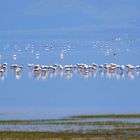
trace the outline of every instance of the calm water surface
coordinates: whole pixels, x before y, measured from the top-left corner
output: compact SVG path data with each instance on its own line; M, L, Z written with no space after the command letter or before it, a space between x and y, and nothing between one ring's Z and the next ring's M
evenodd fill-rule
M107 75L104 73L97 72L89 76L80 74L72 74L68 76L63 73L58 75L50 75L44 79L41 77L35 78L31 71L27 66L28 63L40 64L63 64L61 65L81 63L91 64L94 62L98 64L108 63L127 64L131 64L135 65L139 64L140 56L140 41L138 37L131 38L126 35L116 37L108 36L111 38L107 40L104 39L88 41L64 41L60 40L52 41L36 41L32 42L22 41L1 41L0 44L1 45L0 50L1 58L0 63L8 62L8 71L0 81L0 119L41 119L54 118L72 115L87 114L97 114L120 113L140 113L140 109L139 108L140 104L139 100L140 96L139 87L140 77L139 72L134 71L129 74L125 72L122 77L117 77L117 75ZM10 68L10 65L15 63L24 65L24 69L20 76L16 77ZM60 56L64 50L63 58ZM16 58L13 58L13 54L16 54ZM39 53L39 57L35 55Z

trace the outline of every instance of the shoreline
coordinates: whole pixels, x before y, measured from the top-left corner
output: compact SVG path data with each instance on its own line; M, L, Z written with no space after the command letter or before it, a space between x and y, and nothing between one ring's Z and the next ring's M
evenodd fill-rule
M65 118L59 119L39 120L0 120L0 139L5 139L3 140L10 139L40 139L48 138L61 139L93 139L104 140L108 139L115 140L129 139L140 140L140 114L105 114L103 115L84 115L72 116ZM138 119L139 121L137 122L133 122L121 121L116 119L122 119ZM103 118L107 118L109 120L105 121L101 120L102 121L97 121L98 117L99 119ZM51 126L52 130L47 129L43 131L42 127L46 128ZM30 129L20 129L25 126ZM5 128L6 126L7 130L2 130L3 126ZM110 121L110 119L114 119L115 120L114 121ZM35 129L31 130L32 127L37 128ZM13 130L16 126L17 130ZM40 127L41 129L37 129L38 128Z
M108 139L115 140L124 140L122 139L129 140L138 140L140 139L140 135L138 135L140 132L140 130L135 129L132 129L128 130L121 130L111 131L97 132L99 131L86 133L77 132L79 133L71 132L13 132L0 132L0 138L5 140L6 139L42 139L47 138L64 139L93 139L104 140Z

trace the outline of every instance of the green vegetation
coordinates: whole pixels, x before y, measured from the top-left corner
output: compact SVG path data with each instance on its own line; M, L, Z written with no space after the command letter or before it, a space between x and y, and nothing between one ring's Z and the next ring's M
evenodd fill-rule
M40 131L33 132L29 132L27 129L27 132L17 131L13 131L11 128L11 131L0 131L0 140L7 140L12 139L16 140L16 139L20 140L29 139L31 140L46 139L48 140L52 138L55 140L59 139L60 140L68 140L73 139L71 140L81 139L85 140L88 139L93 138L101 140L121 140L125 139L126 140L139 140L140 138L140 121L139 123L131 122L125 122L117 120L113 121L98 121L94 122L95 120L93 121L89 119L94 118L110 118L108 119L117 118L122 118L126 119L131 118L139 118L140 120L140 114L121 114L123 115L117 114L111 114L107 115L90 115L74 116L62 119L39 120L0 120L0 125L24 125L44 125L42 124L51 125L57 125L53 127L56 127L60 125L64 125L69 128L69 125L79 126L79 128L86 126L84 132L81 128L77 131L74 129L67 131L66 131L64 126L64 130L55 132L38 132ZM95 126L101 126L97 129L89 129L88 130L87 125ZM114 126L110 128L112 129L107 129L108 127L109 126ZM88 119L85 122L84 119ZM101 129L102 127L103 125L103 129Z
M113 124L111 125L122 124L129 124L131 125L136 124L134 123L125 122L115 121L111 121L103 122L105 121L93 122L79 122L75 120L79 119L77 120L84 119L104 118L113 119L121 118L124 119L139 118L140 120L140 114L108 114L104 115L83 115L75 116L71 116L67 118L57 119L41 120L0 120L0 124L14 124L12 125L17 124L75 124L79 125L82 124L80 125L87 124L95 124L100 125L105 124L105 125L109 124L109 125ZM138 125L140 125L140 123L136 123Z
M48 138L52 138L63 139L61 140L67 139L82 138L88 139L92 138L104 140L109 139L114 140L118 140L127 139L125 138L132 140L138 140L140 139L139 135L136 134L140 132L140 129L115 129L117 130L109 131L97 131L85 133L79 132L0 132L0 138L5 140L10 138L10 139L14 138L13 139L17 138L20 139L31 139L29 140L36 139L47 138L47 139L48 140Z
M52 124L57 125L107 125L122 126L131 126L135 125L140 126L140 123L134 123L128 122L114 121L103 121L89 122L73 122L67 121L69 122L50 122L45 124L49 124L54 125Z
M84 115L72 116L69 118L74 118L81 119L84 118L82 119L86 118L84 119L89 118L140 118L140 114L109 114L101 115L103 114L99 115Z
M0 121L0 125L5 125L3 124L12 125L42 125L40 124L46 125L44 124L48 125L46 124L51 125L107 125L122 126L134 126L132 125L140 126L140 123L131 122L115 121L102 121L90 122L86 122L70 121L69 120L65 121L61 120L57 121L59 120L55 121L57 120L52 121L46 120L6 120L8 121L4 120L6 121Z

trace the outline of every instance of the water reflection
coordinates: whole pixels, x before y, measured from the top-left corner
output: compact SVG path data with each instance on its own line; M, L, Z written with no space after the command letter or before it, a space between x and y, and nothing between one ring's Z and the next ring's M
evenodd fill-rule
M73 75L78 75L82 76L86 78L91 77L95 77L98 75L102 77L104 76L105 77L111 78L115 77L118 79L125 78L123 77L127 76L131 79L134 79L135 75L138 76L140 75L140 65L134 66L130 64L126 65L118 65L113 63L107 64L109 63L104 63L103 65L94 63L91 65L84 64L80 63L80 64L78 63L74 65L60 65L56 64L52 65L41 65L28 64L28 68L29 67L31 71L30 71L29 75L35 75L33 76L37 79L43 79L52 78L58 76L62 76L68 79L73 77Z
M116 71L108 71L104 70L100 71L96 70L98 71L79 70L78 69L74 71L71 70L71 71L62 70L64 71L50 71L48 70L44 71L38 70L40 71L35 71L33 70L28 72L28 74L30 77L33 76L37 79L49 79L57 77L63 77L67 79L69 79L73 77L74 76L78 76L78 75L82 77L87 78L94 77L94 78L98 76L100 77L111 78L122 79L127 77L132 80L137 76L139 76L140 75L140 71L124 71L120 72Z

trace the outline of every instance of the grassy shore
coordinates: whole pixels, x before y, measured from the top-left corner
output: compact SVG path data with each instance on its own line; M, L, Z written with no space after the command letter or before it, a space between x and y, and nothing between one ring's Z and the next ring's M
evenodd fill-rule
M80 125L78 124L84 124L89 122L73 122L73 120L80 119L78 120L83 119L96 119L100 118L117 119L136 119L136 118L140 119L140 114L108 114L102 115L102 114L100 115L85 115L71 116L66 118L58 119L52 119L44 120L46 119L42 120L41 119L39 120L0 120L0 124L16 124L14 125L19 124L76 124ZM95 121L97 122L93 122L93 124L99 124L97 125L107 124L111 124L109 125L114 124L112 125L117 124L124 124L124 122L116 121L101 122ZM125 122L125 124L129 124L132 125L136 123L133 123ZM140 123L137 123L137 125L140 125ZM90 124L92 124L91 121Z
M65 121L60 120L62 121L52 121L44 120L40 121L36 120L28 121L27 120L17 121L10 120L8 121L2 121L1 120L0 125L42 125L40 124L44 125L48 125L46 124L51 125L107 125L122 126L135 126L133 125L138 126L140 126L140 123L127 122L119 121L104 121L88 122L79 122L67 121L69 120Z
M46 139L51 138L67 140L72 139L85 139L87 140L92 138L93 139L104 140L108 139L107 140L139 140L140 138L140 136L135 134L140 132L140 130L138 129L125 129L117 130L118 129L111 131L101 131L103 132L97 131L85 133L80 132L74 133L76 132L10 132L0 132L0 138L4 140L9 139L32 139Z
M59 126L60 125L64 125L68 127L71 125L77 126L81 128L81 126L83 127L89 125L94 127L97 126L101 126L100 129L90 130L86 131L78 130L79 131L71 130L66 130L54 132L48 131L49 132L31 131L11 131L13 130L7 131L9 130L5 131L0 130L0 140L8 140L12 139L24 140L24 139L28 140L48 139L46 140L52 139L57 140L72 140L76 139L80 140L86 140L90 139L95 140L139 140L140 138L140 122L137 123L135 122L112 121L98 121L94 122L86 121L78 121L81 120L95 118L110 118L108 119L115 118L113 119L122 118L126 119L133 118L139 118L140 120L140 114L111 114L107 115L89 115L73 116L66 118L59 119L41 120L0 120L0 126L7 125L15 125L17 128L17 125L43 125L43 124L47 126L50 125L55 125L55 127ZM102 129L102 126L106 128L108 128L108 126L114 126L113 129Z
M72 118L80 118L78 119L82 118L80 119L85 118L140 118L140 114L106 114L102 115L103 114L99 115L85 115L73 116L69 117Z

